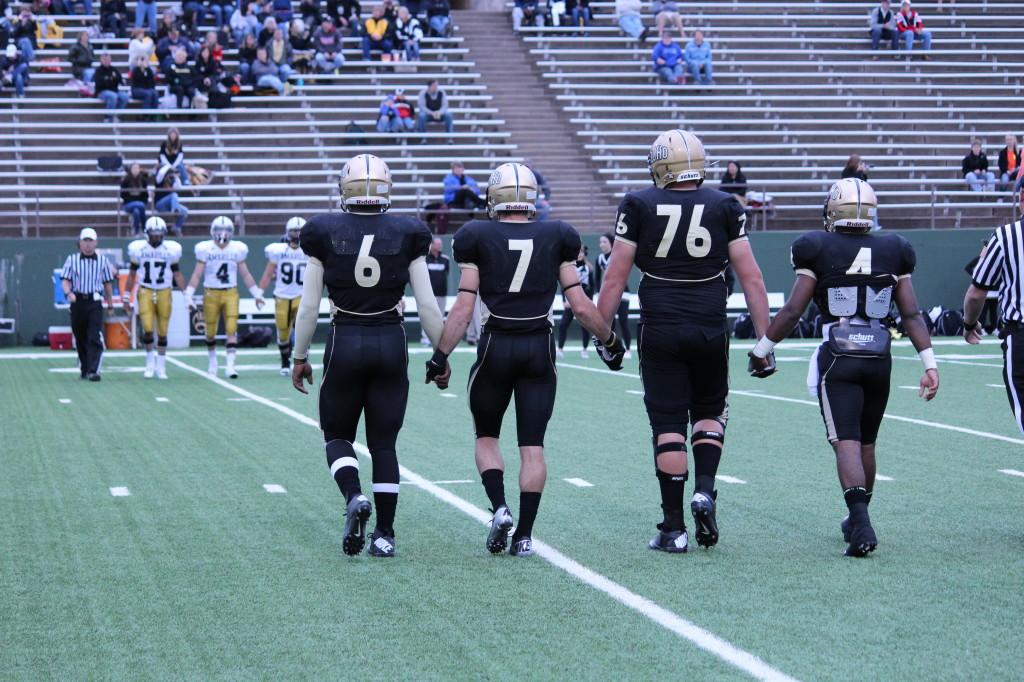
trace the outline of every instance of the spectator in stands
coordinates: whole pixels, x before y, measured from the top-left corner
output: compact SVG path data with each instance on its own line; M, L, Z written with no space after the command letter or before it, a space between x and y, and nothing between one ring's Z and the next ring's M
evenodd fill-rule
M291 0L272 0L273 15L277 22L286 24L292 20L293 16Z
M206 35L203 45L209 48L212 59L220 65L222 64L224 56L223 48L219 40L219 34L214 31L209 31ZM224 69L221 65L220 69Z
M659 76L664 83L683 84L685 80L683 73L683 51L673 40L669 32L662 32L660 41L654 48L652 53L653 69Z
M391 25L384 15L384 9L382 5L378 5L373 8L371 16L364 23L364 34L362 40L362 56L364 61L369 61L373 50L379 51L383 54L392 51L391 30Z
M519 33L522 24L525 20L528 24L533 24L539 27L543 27L545 22L543 6L536 0L515 0L512 12L513 31Z
M157 35L156 0L137 0L135 10L135 18L134 25L136 28L148 26L150 34Z
M292 67L300 73L310 73L315 55L315 51L305 23L300 19L294 19L290 25L288 40L292 48L293 54ZM299 79L298 85L302 86L302 79Z
M277 91L279 95L284 95L286 90L285 85L279 75L280 71L278 65L269 58L267 47L258 47L256 59L252 64L251 69L251 75L257 88L271 88Z
M856 178L868 183L868 175L869 165L862 161L859 154L854 153L850 155L841 173L841 178Z
M425 16L424 11L424 0L405 0L401 5L407 8L412 16L417 18L421 15Z
M323 73L337 72L344 65L344 59L341 52L342 40L340 33L330 18L325 18L313 37L313 46L316 51L315 62L319 71Z
M971 145L971 151L962 159L962 172L972 192L995 191L995 174L988 170L988 159L982 148L980 140L974 139Z
M699 30L694 33L693 38L686 46L684 54L686 64L694 84L713 85L712 53L710 45L704 40L703 33ZM703 77L700 75L703 70Z
M314 26L320 23L322 14L320 6L320 0L300 0L299 7L299 14L304 24L308 26Z
M447 37L451 35L450 6L449 0L427 0L426 12L431 35L437 37Z
M405 61L420 61L420 42L424 36L419 20L410 11L407 7L403 6L398 9L398 16L395 22L395 35L397 43L395 47L403 50Z
M326 0L326 13L337 27L348 30L350 35L357 36L361 33L361 24L360 20L361 12L361 6L358 0Z
M17 17L11 21L11 39L27 63L31 63L34 59L37 46L37 22L29 6L25 5Z
M5 49L5 53L0 60L0 84L8 80L14 85L16 96L20 98L25 97L25 90L29 82L29 65L25 57L14 44L8 44Z
M169 93L176 96L176 108L181 109L191 107L199 81L194 68L188 64L188 53L182 49L177 49L174 54L173 62L165 74Z
M719 190L734 195L742 205L746 206L747 180L741 169L739 162L731 160L728 164L726 173L720 178Z
M1015 182L1018 178L1022 160L1022 155L1021 150L1018 146L1015 134L1007 134L1005 137L1006 146L1000 151L998 161L1001 184L1000 190L1008 190Z
M268 57L278 68L278 76L288 87L288 80L292 73L293 50L291 45L285 37L282 29L278 28L275 32L274 36L267 46Z
M209 0L209 7L210 13L214 15L218 30L227 25L233 12L240 3L236 3L236 0Z
M893 51L898 50L898 33L895 14L891 9L889 0L881 0L880 5L874 8L869 16L870 33L872 50L878 50L882 39L889 40Z
M155 44L152 38L146 34L145 28L134 28L132 31L132 37L129 43L128 54L129 64L136 64L139 58L143 58L148 62L155 54Z
M278 27L276 19L272 16L264 17L262 28L258 33L257 38L257 42L259 46L264 46L272 39L274 34Z
M392 27L397 19L397 7L394 0L381 0L380 5L383 11L383 15Z
M156 48L156 54L160 64L161 70L166 75L173 65L175 58L174 53L177 51L184 51L186 60L194 56L195 52L193 44L175 27L169 31L167 36L158 41Z
M245 35L242 43L238 50L239 72L242 83L250 85L253 84L251 74L251 67L256 58L258 48L255 35L251 33Z
M235 9L230 18L229 25L235 45L241 46L244 41L246 35L252 34L254 37L259 29L260 25L256 15L257 4L254 2L246 2Z
M133 163L124 177L120 185L120 193L123 211L130 216L133 233L138 233L142 231L146 218L146 209L149 198L149 189L150 178L142 169L140 163Z
M618 24L622 31L629 36L642 42L646 40L649 32L649 27L644 26L641 15L641 11L642 5L641 0L616 0L615 5L616 15Z
M177 17L172 9L167 9L162 15L157 29L155 33L156 37L156 42L159 43L162 39L170 34L171 30L177 29L180 33L183 27L178 20Z
M652 0L651 6L651 10L655 15L656 26L658 34L661 35L665 32L667 24L671 23L678 30L680 39L685 39L685 31L681 14L679 13L677 3L673 0Z
M395 106L395 97L392 95L388 95L379 108L376 128L378 132L385 133L390 132L395 133L403 131L403 125L396 107Z
M394 98L394 106L398 114L401 125L401 129L405 131L413 131L417 126L417 120L415 110L415 105L407 99L404 88L396 88Z
M418 97L419 112L418 117L418 128L420 132L426 132L428 123L443 123L446 133L451 134L453 130L453 118L448 109L448 101L445 92L439 88L439 82L435 79L430 79L427 88L421 91Z
M122 39L126 36L127 16L127 11L125 0L101 0L100 5L100 29L102 33L112 34L117 38Z
M95 89L95 96L105 104L107 110L111 112L126 108L129 100L129 93L121 92L119 88L124 83L121 73L111 65L111 55L107 52L103 52L100 58L100 65L95 71L93 78ZM113 121L114 115L109 113L104 119L109 122Z
M444 201L450 209L462 209L469 210L486 208L487 202L479 196L479 187L475 180L465 174L464 165L460 162L452 163L451 172L443 179L444 193Z
M194 66L194 74L196 89L205 94L222 77L222 62L214 58L211 48L208 44L204 43L197 54Z
M181 14L188 28L189 33L192 37L196 36L198 27L204 23L207 12L206 7L201 0L182 0L181 5Z
M923 50L927 51L931 49L932 36L930 31L925 30L920 15L912 8L910 0L903 0L900 11L896 18L896 25L904 44L904 49L909 55L913 49L915 41L921 41ZM923 59L929 59L926 54Z
M578 27L585 27L590 25L592 18L590 6L590 0L568 0L567 4L570 9L570 13L572 20L573 26ZM585 31L583 35L588 35Z
M144 109L157 109L159 105L159 98L156 88L156 76L147 58L138 57L130 73L131 84L131 98L140 101Z
M154 208L157 213L173 213L177 216L172 229L175 235L180 236L188 214L187 208L180 203L177 190L183 185L172 165L162 165L158 171L156 177L156 185L154 195Z
M69 50L68 57L71 67L72 77L86 84L92 81L95 70L92 65L94 61L94 53L91 44L88 31L81 31L75 44Z

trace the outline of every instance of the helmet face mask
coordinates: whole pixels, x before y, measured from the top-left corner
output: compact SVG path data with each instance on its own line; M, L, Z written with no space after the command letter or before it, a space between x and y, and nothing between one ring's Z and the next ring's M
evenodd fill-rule
M292 218L286 223L285 230L285 238L288 243L297 246L299 242L302 229L306 222L304 218L296 216Z
M538 183L533 173L527 166L517 163L507 163L501 165L493 171L488 181L487 192L487 215L493 220L500 220L504 213L524 213L529 221L535 220L537 212L536 203L539 196Z
M232 239L234 231L234 225L230 218L223 216L218 216L211 222L210 233L214 242L221 246L226 245Z
M391 202L390 194L393 184L389 167L382 159L370 154L361 154L351 158L342 169L339 181L342 209L353 213L383 213L389 209Z
M158 216L153 216L146 220L144 231L147 237L148 244L153 247L159 246L168 232L168 229L164 220Z
M856 178L845 178L835 183L830 190L824 205L823 216L824 229L833 232L860 234L869 232L873 228L877 215L878 202L873 188L867 183Z
M667 131L658 136L650 148L647 161L653 182L658 188L665 188L673 183L695 181L699 187L703 182L706 174L706 155L702 142L693 134L687 131L677 129Z

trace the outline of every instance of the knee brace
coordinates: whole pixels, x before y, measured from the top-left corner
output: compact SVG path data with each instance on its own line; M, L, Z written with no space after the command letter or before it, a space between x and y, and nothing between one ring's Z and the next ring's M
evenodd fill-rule
M724 446L724 429L720 431L696 430L692 432L690 441L692 445L700 441L714 441L720 448Z
M657 460L659 455L670 452L681 452L685 454L687 450L685 441L673 441L660 444L654 443L654 456L656 468L657 470Z
M142 336L142 340L144 344L148 345L154 343L154 336L152 332L144 332Z
M160 348L166 349L168 345L168 337L164 336L159 336L157 340L157 346Z

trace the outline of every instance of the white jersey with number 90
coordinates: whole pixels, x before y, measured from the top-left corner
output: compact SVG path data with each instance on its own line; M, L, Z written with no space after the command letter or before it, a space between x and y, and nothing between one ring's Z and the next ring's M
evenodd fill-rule
M197 244L195 248L195 256L197 261L205 264L204 279L204 288L211 289L229 289L237 286L237 274L238 264L244 262L248 254L248 248L244 243L233 240L229 242L222 248L212 240L207 240Z
M302 296L304 281L304 272L309 260L308 256L299 248L292 248L288 243L278 242L267 246L265 250L265 256L269 262L274 263L276 267L276 276L273 296L280 299L293 299Z

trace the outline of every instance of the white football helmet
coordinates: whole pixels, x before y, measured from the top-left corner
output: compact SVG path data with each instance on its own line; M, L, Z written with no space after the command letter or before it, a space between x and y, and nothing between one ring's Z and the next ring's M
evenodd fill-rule
M148 218L145 224L144 231L148 238L149 243L153 246L159 245L168 231L166 223L160 216L153 216Z
M231 219L225 216L218 216L211 222L210 233L214 241L219 244L226 244L232 239L234 231L234 225Z
M291 243L298 243L301 231L306 222L304 218L297 216L288 220L285 227L285 236L287 241Z
M835 183L831 188L825 203L823 216L824 228L828 231L859 233L870 232L876 219L878 203L874 190L868 183L856 178L844 178Z

